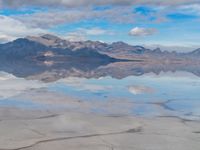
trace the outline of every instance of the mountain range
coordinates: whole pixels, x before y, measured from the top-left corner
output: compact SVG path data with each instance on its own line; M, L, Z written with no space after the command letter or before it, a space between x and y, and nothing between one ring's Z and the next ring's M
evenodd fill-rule
M20 38L11 42L3 44L0 44L0 58L32 59L41 60L55 60L59 61L64 60L71 60L77 58L80 60L89 60L87 59L98 61L102 60L105 61L129 60L148 60L146 59L155 60L165 60L172 59L176 60L189 57L195 57L200 55L200 48L194 51L189 53L182 53L162 51L158 48L154 50L147 49L141 46L133 46L123 42L116 42L109 44L97 41L85 41L73 42L65 40L53 35L46 34L41 36L36 37L32 36L29 36L25 38Z

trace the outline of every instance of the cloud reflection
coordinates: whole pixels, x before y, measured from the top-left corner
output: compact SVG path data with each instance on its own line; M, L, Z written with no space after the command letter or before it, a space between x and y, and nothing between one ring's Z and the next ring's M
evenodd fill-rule
M113 88L112 86L106 85L101 85L98 83L90 83L86 82L89 80L82 78L77 78L69 77L71 78L66 78L58 81L58 83L63 83L67 85L67 86L71 86L77 89L77 90L81 90L93 92L107 91Z
M46 87L46 85L38 81L33 81L27 80L20 78L18 78L10 74L4 72L0 72L0 98L8 98L14 96L15 96L24 92L28 90L40 88Z
M149 94L154 93L154 89L150 87L138 85L132 85L134 86L129 86L128 88L129 92L135 95L145 94Z

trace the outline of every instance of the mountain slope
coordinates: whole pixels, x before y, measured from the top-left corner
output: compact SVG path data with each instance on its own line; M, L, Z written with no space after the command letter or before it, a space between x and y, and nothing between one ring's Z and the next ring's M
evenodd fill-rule
M51 59L62 60L67 60L76 58L77 59L91 59L95 60L114 61L117 59L140 60L153 60L166 61L173 60L177 61L184 58L192 57L196 57L200 55L200 48L190 53L181 53L162 51L158 48L154 50L147 49L141 46L133 46L123 42L116 42L109 44L97 41L85 41L73 42L65 40L53 35L47 34L37 37L29 36L25 38L15 40L15 41L0 45L0 57L19 58L38 58L41 60Z
M46 34L38 37L32 37L30 36L26 38L32 41L43 44L44 45L53 48L69 49L69 50L73 51L89 49L97 52L103 54L119 59L129 59L133 60L138 59L146 59L154 57L156 57L152 59L156 59L160 57L162 58L160 59L165 59L165 57L169 57L168 58L177 56L177 54L173 52L169 52L165 51L163 52L158 48L154 50L152 50L145 48L141 46L133 46L126 43L120 41L109 44L97 41L83 41L75 42L64 40L60 38L53 35Z
M132 46L127 44L123 42L115 42L111 44L109 44L97 41L84 41L74 42L68 41L52 35L47 34L37 37L30 37L32 36L27 37L28 40L36 42L44 45L48 47L55 48L68 49L72 51L86 50L87 49L91 50L96 51L99 53L113 57L117 59L136 59L135 56L137 56L137 58L146 56L144 54L152 52L150 50L140 46Z
M104 54L102 54L95 50L87 48L81 48L74 51L69 48L65 47L59 47L52 44L51 41L47 44L44 43L45 38L43 37L40 38L43 39L43 41L42 42L38 42L35 40L31 40L28 38L22 38L5 44L1 44L0 47L0 58L3 59L3 58L8 59L21 59L28 60L33 59L45 61L44 60L55 60L59 61L63 60L69 60L76 59L83 60L87 60L89 59L95 61L116 61L116 59L110 57ZM58 39L54 39L55 40L54 43L56 43ZM51 37L50 40L51 40L56 37ZM48 40L50 39L45 39Z

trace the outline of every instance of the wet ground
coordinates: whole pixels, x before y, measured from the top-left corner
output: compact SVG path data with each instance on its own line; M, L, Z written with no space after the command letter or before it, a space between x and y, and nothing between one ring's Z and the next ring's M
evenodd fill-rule
M96 149L105 150L166 150L200 150L200 97L199 93L200 85L200 78L192 73L182 71L170 72L161 72L159 75L154 73L146 73L138 76L130 75L124 78L119 79L106 76L90 78L80 77L64 77L57 80L49 81L40 80L38 76L22 78L16 76L2 71L0 74L0 150L59 150L73 149L82 150ZM53 73L44 73L43 78L45 74L49 77Z

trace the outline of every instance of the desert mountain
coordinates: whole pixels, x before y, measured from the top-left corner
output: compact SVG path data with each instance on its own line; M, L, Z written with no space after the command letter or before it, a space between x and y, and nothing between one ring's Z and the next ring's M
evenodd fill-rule
M123 60L163 60L179 60L181 59L199 55L200 53L200 48L194 51L189 53L179 53L173 52L163 51L158 48L154 50L147 49L141 46L133 46L123 42L116 42L109 44L97 41L81 41L77 42L69 41L65 40L53 35L47 34L40 36L36 37L32 36L29 36L25 38L21 38L11 42L4 44L0 44L0 57L13 58L18 58L22 59L26 58L30 59L31 58L44 60L48 59L61 60L67 60L76 58L83 59L111 61L114 61L118 59Z

